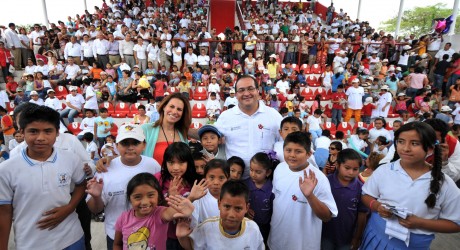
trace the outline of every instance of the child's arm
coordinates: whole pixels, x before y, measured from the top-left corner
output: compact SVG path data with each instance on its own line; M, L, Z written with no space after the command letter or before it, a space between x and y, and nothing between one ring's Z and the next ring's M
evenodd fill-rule
M116 231L115 234L113 249L114 250L121 250L123 249L122 232L118 231Z
M189 236L191 234L192 230L190 227L191 220L187 219L180 219L176 225L176 235L178 239L181 246L186 250L191 250L193 249L191 240Z
M4 205L0 205L0 249L8 249L8 245L9 237L11 230L12 221L13 215L13 211L12 204L6 204Z
M358 214L357 225L356 230L351 243L352 247L353 250L354 250L358 249L361 244L361 241L362 237L366 224L367 217L367 213L363 212L359 212Z
M86 180L81 183L76 185L72 194L71 199L68 204L63 206L54 208L48 211L43 214L44 218L37 222L38 227L42 230L47 229L52 230L57 226L74 211L79 203L83 197L85 192Z
M91 195L91 197L87 202L88 207L91 212L96 214L101 212L104 208L104 204L101 197L103 186L103 181L101 177L98 181L96 178L98 177L94 177L94 178L88 181L86 192L87 194Z
M98 127L97 122L94 122L94 138L98 139L97 138L97 129Z
M309 173L308 177L305 169L304 172L304 178L299 177L299 186L303 194L307 199L312 209L316 216L320 218L323 222L327 222L332 218L332 214L328 207L322 202L317 198L313 192L318 182L313 171L309 169Z
M459 225L452 221L444 219L426 219L413 215L409 215L406 219L398 218L400 225L410 229L421 229L434 232L445 233L456 233L460 232L460 225Z

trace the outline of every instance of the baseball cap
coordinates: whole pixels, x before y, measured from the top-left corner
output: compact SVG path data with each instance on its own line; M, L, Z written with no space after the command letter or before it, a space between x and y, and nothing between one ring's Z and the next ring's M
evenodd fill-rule
M389 86L388 85L384 85L379 89L384 90L388 90L389 88Z
M23 92L23 89L20 87L19 86L16 90L16 92Z
M34 95L38 95L37 91L31 91L30 94L30 96Z
M55 92L53 89L48 89L47 92L48 95L50 92L56 93Z
M69 91L73 91L79 89L75 86L70 86L69 89Z
M234 95L235 91L234 88L233 90L232 88L229 92L231 95L233 93Z
M406 94L404 93L400 93L397 95L398 97L402 96L406 96Z
M131 124L125 124L127 125L122 125L118 130L118 134L116 138L116 142L118 143L126 139L134 139L142 142L145 141L145 136L142 129L139 125Z
M216 134L220 139L222 136L221 132L214 126L212 125L204 125L198 130L198 134L200 138L201 138L204 133L207 132L212 132Z
M448 106L446 105L441 107L441 112L449 112L453 110Z

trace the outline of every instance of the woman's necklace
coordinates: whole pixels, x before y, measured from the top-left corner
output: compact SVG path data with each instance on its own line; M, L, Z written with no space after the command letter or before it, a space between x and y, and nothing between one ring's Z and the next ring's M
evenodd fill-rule
M170 144L167 136L163 127L162 125L161 127L162 131L164 135L166 141L169 147ZM174 129L173 133L170 134L170 136L173 136L172 144L175 140L175 131Z

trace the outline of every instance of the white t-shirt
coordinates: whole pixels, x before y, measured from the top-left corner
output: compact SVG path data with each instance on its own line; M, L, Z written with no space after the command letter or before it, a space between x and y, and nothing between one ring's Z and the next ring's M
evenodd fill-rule
M72 94L68 94L66 97L66 103L70 103L71 104L79 109L81 109L83 105L85 102L85 100L82 95L77 93L74 97ZM66 110L67 109L71 109L67 104Z
M83 135L88 132L94 134L94 129L95 117L90 117L92 118L86 117L85 117L80 124L80 128L82 131L77 135Z
M452 179L448 176L444 176L445 180L442 182L440 190L437 195L436 204L434 208L428 208L425 201L430 192L431 171L424 174L414 181L401 166L399 159L398 161L381 166L377 169L365 183L362 189L363 195L369 195L375 198L380 202L393 206L401 207L405 208L414 215L421 218L433 220L438 219L444 219L452 221L457 224L460 223L460 214L457 209L460 207L460 191ZM411 233L431 235L435 232L421 229L408 229Z
M368 145L365 141L359 138L358 135L351 135L348 141L348 148L351 148L355 150L361 150L361 151L365 149ZM352 146L354 145L355 147Z
M96 93L94 90L93 86L90 85L86 87L86 92L85 90L86 96L86 98L92 97L89 100L88 98L84 105L84 108L87 109L98 110L97 97Z
M287 95L289 88L290 88L289 83L288 81L284 81L280 80L276 83L276 88L282 93L286 93Z
M273 214L271 220L271 229L268 241L268 246L272 249L320 249L322 226L323 222L314 213L306 198L301 191L299 185L299 178L304 176L303 171L295 172L291 171L286 161L278 165L274 172L273 185L273 192L275 196L273 203ZM316 197L328 207L333 217L337 216L338 210L327 178L319 169L309 166L305 169L308 175L310 170L314 172L318 181L313 193ZM306 237L298 237L302 235Z
M331 141L328 137L322 136L321 136L317 138L314 143L315 143L315 150L318 150L320 148L329 150L329 147L331 143Z
M71 79L76 77L78 72L80 71L80 67L78 65L74 64L72 65L67 65L65 68L64 73L68 74L67 75L66 79Z
M255 222L246 218L243 219L240 232L236 235L231 235L226 233L221 226L219 217L212 217L196 227L190 235L189 237L193 240L193 249L198 250L207 250L236 249L253 249L260 250L265 249L262 236L260 232L259 228Z
M233 105L237 106L238 105L238 101L236 97L228 97L225 99L224 106L224 107L228 107L229 105Z
M216 82L215 84L211 83L208 86L208 93L210 94L211 92L215 92L216 94L220 93L220 87Z
M348 88L345 94L348 96L348 108L355 110L357 110L362 109L363 105L362 98L363 95L364 97L364 88L362 87L354 88L356 87L352 87Z
M391 139L391 135L389 131L384 128L378 129L374 127L375 128L370 129L369 132L369 140L370 142L374 142L379 136L384 136L389 142Z
M133 48L133 51L137 52L136 53L137 58L140 59L147 59L147 53L146 55L147 46L143 45L136 44Z
M47 98L45 101L45 106L46 106L55 110L62 110L62 104L59 99L55 97L56 98L50 99L52 98Z
M310 115L307 119L307 121L306 121L309 126L309 130L318 130L322 128L320 126L321 122L321 117L314 117L314 115Z
M208 191L205 196L204 195L201 199L193 201L193 205L195 206L194 212L193 210L192 216L191 227L194 228L206 220L211 217L219 216L220 212L218 206L218 200Z
M86 151L90 157L91 159L91 153L94 152L94 158L92 159L99 159L100 157L98 152L98 148L97 144L93 141L89 142L91 143L87 143L86 150Z
M131 178L140 173L151 173L152 175L158 173L161 169L160 165L153 158L142 156L141 162L135 166L127 166L122 163L120 156L112 160L108 169L108 172L104 173L98 173L94 176L99 179L102 178L104 182L104 185L101 196L105 206L104 210L105 214L105 230L107 235L113 239L115 234L115 224L117 219L121 214L121 213L127 209L126 198L126 187ZM87 201L92 198L89 194Z
M36 100L30 99L29 102L32 103L42 106L40 105L44 105L44 103L42 99L40 98L39 98Z
M453 120L454 124L460 124L460 107L458 107L451 113L454 117L455 116Z
M328 72L323 72L321 76L323 80L323 85L326 86L331 86L332 79L333 73L332 71Z
M85 177L82 161L74 154L68 151L62 150L55 147L53 153L46 161L42 162L37 161L28 157L25 148L18 154L5 161L0 164L0 204L9 204L13 206L13 225L15 237L16 248L20 250L23 249L64 249L77 241L84 235L77 215L74 211L52 230L40 230L35 223L44 218L43 213L52 209L63 206L68 204L71 199L71 195L73 184L79 184L83 182Z
M207 113L209 114L213 113L214 114L219 114L221 113L221 109L220 100L219 102L216 98L215 100L208 99L207 104L206 102Z

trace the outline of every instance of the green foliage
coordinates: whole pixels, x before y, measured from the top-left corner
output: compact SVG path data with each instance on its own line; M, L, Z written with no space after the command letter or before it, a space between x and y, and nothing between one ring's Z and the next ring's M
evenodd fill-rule
M418 36L425 34L431 31L432 25L432 20L436 18L446 18L452 14L452 9L448 8L445 3L438 3L433 5L424 7L416 7L410 10L404 11L401 21L400 30L400 35L410 34L414 34ZM389 32L393 32L396 30L397 16L381 23L382 26L379 28ZM456 30L460 29L460 16L458 16L456 24Z

